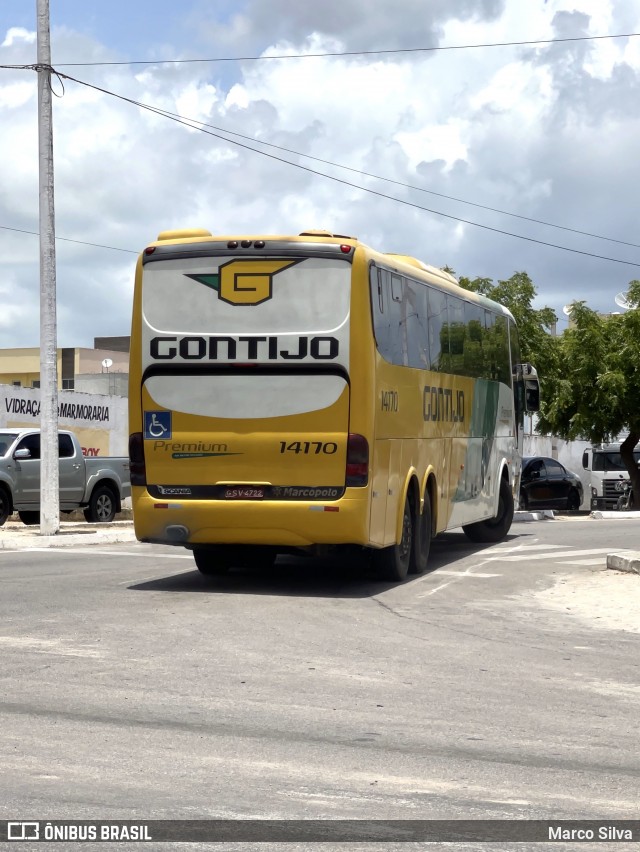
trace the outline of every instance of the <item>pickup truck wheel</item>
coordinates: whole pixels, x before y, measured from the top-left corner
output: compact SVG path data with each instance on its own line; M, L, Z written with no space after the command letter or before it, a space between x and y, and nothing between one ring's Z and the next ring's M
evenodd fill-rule
M0 526L4 525L4 524L12 512L12 506L10 497L5 488L0 486Z
M25 511L19 511L18 514L21 521L26 525L36 525L40 523L40 511L33 511L27 510Z
M84 515L86 520L91 523L107 523L112 521L116 513L116 501L112 490L107 486L97 486L92 493L89 504L84 510Z

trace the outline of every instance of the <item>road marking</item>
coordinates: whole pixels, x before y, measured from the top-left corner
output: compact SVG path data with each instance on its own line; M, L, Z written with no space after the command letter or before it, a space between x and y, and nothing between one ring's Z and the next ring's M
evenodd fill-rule
M460 571L437 569L436 574L439 576L466 577L473 578L494 578L503 576L502 574L496 573L487 573L475 572L471 573Z
M567 545L545 544L520 544L508 547L496 547L491 550L492 553L508 553L516 551L531 550L553 550L561 548L567 548L571 547Z
M463 579L477 577L482 578L484 574L480 571L475 572L472 566L464 571L456 571L450 570L436 571L433 576L443 574L454 578L432 589L416 596L419 598L432 595L454 583ZM484 560L476 567L482 568L485 563L491 560ZM501 576L492 574L487 576Z
M192 554L173 553L169 554L165 553L134 552L111 550L100 550L94 547L86 548L63 548L34 547L12 552L54 552L59 553L63 551L66 553L106 555L113 556L128 556L167 559L192 559Z
M539 560L544 559L560 559L564 560L576 556L585 556L609 553L614 549L610 546L605 548L596 548L580 550L572 550L564 551L556 550L551 553L536 553L524 552L516 554L496 557L489 556L487 561L521 561L530 560L534 558Z
M0 646L16 648L24 650L63 656L97 658L104 657L104 651L89 648L71 647L61 647L60 642L64 640L56 639L53 640L27 636L23 637L0 636Z

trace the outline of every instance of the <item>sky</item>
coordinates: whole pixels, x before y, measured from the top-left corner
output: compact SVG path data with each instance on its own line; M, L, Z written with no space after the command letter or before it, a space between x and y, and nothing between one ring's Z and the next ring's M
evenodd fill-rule
M379 250L409 254L462 276L505 280L516 272L528 272L537 291L535 307L551 306L559 316L558 331L567 326L562 307L577 299L602 312L616 311L615 296L640 276L638 189L640 185L640 34L640 5L634 0L433 0L325 0L321 3L293 3L289 0L167 0L50 1L53 84L53 131L56 227L57 345L93 347L94 337L129 334L135 256L164 229L202 227L216 234L294 234L313 228L352 235ZM0 348L39 345L39 230L37 73L26 66L36 62L36 0L1 0L0 19ZM128 102L125 98L176 114L190 127Z

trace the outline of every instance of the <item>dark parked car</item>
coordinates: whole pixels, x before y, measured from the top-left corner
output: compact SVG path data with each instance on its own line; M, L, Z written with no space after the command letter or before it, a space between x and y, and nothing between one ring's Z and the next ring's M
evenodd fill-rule
M561 509L578 510L583 500L583 485L578 475L568 470L556 460L548 457L529 457L523 459L519 503L520 509Z

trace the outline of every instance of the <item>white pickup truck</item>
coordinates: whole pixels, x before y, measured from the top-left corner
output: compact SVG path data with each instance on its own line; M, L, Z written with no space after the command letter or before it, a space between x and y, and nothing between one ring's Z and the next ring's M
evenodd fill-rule
M131 494L128 457L105 457L85 458L77 437L71 432L61 430L58 434L59 466L59 500L62 513L82 508L88 522L110 522L121 508L121 501ZM0 428L0 527L15 510L25 524L39 524L40 506L40 431L36 429Z

